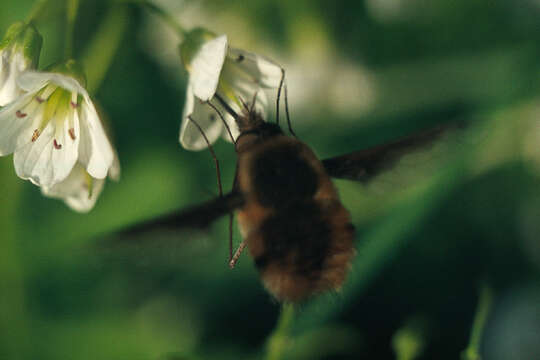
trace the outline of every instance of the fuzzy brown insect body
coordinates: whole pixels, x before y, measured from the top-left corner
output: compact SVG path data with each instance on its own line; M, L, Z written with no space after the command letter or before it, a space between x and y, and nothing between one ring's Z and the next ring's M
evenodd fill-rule
M251 120L241 122L241 134L237 141L238 165L238 191L243 195L245 202L238 212L238 222L247 246L266 288L280 301L300 301L319 293L340 288L350 268L350 264L355 252L353 245L354 229L348 212L341 203L335 187L320 161L308 146L294 138L285 136L277 125L266 123L254 113L247 113Z

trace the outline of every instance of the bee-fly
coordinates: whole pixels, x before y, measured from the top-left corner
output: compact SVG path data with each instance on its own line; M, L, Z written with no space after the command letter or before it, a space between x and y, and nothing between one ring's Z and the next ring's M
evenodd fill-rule
M302 301L324 291L338 290L345 280L355 253L353 242L355 233L349 213L343 206L330 177L342 178L365 182L390 165L403 155L404 151L429 143L443 131L443 126L384 145L321 161L308 146L294 137L285 135L278 124L266 122L259 113L245 105L242 113L237 114L216 94L223 108L235 118L241 134L234 141L238 157L237 170L233 191L201 205L184 210L150 222L138 225L124 232L122 237L127 240L130 235L157 229L205 228L214 220L228 213L237 212L239 226L244 240L229 261L232 268L243 248L247 246L266 288L280 301L295 302ZM190 119L199 127L195 119ZM221 117L219 110L212 105Z
M309 147L295 138L286 136L277 124L265 122L258 113L247 108L242 115L236 116L240 134L236 141L238 159L237 182L237 191L245 201L238 209L238 221L244 241L240 249L246 244L265 286L279 301L299 301L321 292L339 288L346 277L354 251L353 245L354 229L348 212L342 205L334 187L322 164ZM238 257L238 251L233 260Z

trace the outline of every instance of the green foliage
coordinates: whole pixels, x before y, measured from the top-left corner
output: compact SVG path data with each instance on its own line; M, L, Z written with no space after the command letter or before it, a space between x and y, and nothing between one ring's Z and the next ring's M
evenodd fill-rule
M393 358L397 347L415 353L402 359L457 359L468 346L472 332L483 359L540 359L539 345L525 335L539 332L538 308L522 306L537 298L540 268L540 129L540 7L536 1L380 1L398 7L383 9L377 1L187 1L177 10L184 27L203 25L219 34L228 32L231 43L264 53L287 68L294 131L323 158L385 142L420 129L448 121L465 121L468 127L430 150L404 158L396 168L367 186L337 180L336 184L357 228L357 255L350 275L341 293L324 295L299 306L291 316L279 322L280 306L264 291L250 258L245 254L232 272L227 266L227 220L218 221L207 234L159 235L149 249L109 255L95 249L97 240L111 231L217 195L212 159L207 152L186 152L177 143L186 79L177 51L180 38L160 35L160 42L148 37L160 21L134 5L104 0L81 2L74 33L74 56L82 57L95 98L112 132L123 168L120 183L108 183L94 210L86 215L74 214L61 202L41 197L38 188L15 177L11 157L0 158L0 359L261 359ZM65 29L62 1L50 1L36 25L43 36L42 68L61 59ZM4 0L0 6L0 34L17 20L25 19L33 3L29 0ZM472 329L478 302L478 284L487 281L493 289L493 302L480 335ZM222 165L223 184L232 184L236 157L231 146L222 140L214 147ZM503 336L508 333L523 335L519 350ZM156 55L156 43L161 52L175 54L177 64ZM429 326L409 322L419 313ZM196 16L187 12L196 4L203 10ZM112 56L119 36L118 56Z

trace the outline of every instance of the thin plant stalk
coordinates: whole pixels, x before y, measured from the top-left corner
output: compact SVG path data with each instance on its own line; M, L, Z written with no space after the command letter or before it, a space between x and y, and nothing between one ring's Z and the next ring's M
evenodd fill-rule
M175 17L165 10L152 2L147 0L120 0L117 2L132 3L137 4L141 6L146 8L160 17L172 28L183 38L187 33L183 26L175 19Z
M87 88L90 93L95 93L102 83L114 59L123 38L126 32L129 21L128 16L128 10L126 6L121 4L113 4L110 8L83 52L80 60L85 70L87 78Z
M294 318L294 304L284 304L282 307L281 313L274 331L270 337L267 344L267 350L265 358L267 360L279 360L283 358L283 355L288 346L289 342L291 326Z
M48 2L48 0L37 0L33 5L31 10L26 19L27 24L28 23L37 21L38 16L42 14L45 6Z
M65 42L64 55L65 59L69 59L73 57L74 27L79 5L79 0L66 0L66 25Z
M462 352L462 360L481 360L480 349L481 340L485 326L493 301L493 294L491 288L484 284L480 289L479 300L472 328L468 347Z

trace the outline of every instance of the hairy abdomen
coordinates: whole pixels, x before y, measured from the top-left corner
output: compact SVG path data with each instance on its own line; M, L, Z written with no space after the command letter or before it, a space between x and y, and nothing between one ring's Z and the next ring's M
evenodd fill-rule
M339 289L348 273L354 252L353 244L354 228L350 222L349 214L341 204L334 188L321 163L307 146L294 139L281 136L273 140L259 145L248 153L239 155L239 185L246 198L246 204L239 212L239 223L251 254L265 286L280 301L300 301L321 292Z

